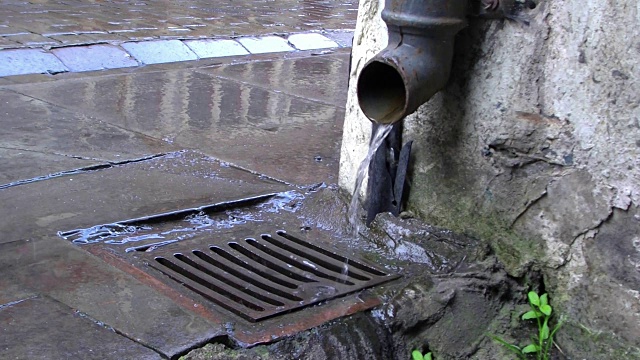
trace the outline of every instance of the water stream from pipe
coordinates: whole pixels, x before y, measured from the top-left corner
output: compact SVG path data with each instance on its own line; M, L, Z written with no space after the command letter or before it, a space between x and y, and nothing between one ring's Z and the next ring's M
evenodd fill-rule
M355 186L348 212L348 220L353 230L354 237L358 236L360 230L361 222L358 221L357 217L359 201L359 196L364 179L366 175L371 161L375 153L380 146L391 131L393 124L380 124L378 127L371 140L368 153L358 168Z

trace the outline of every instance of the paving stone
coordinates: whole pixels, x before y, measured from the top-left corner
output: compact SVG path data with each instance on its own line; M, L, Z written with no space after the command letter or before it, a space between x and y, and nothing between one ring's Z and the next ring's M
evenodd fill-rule
M278 52L293 51L294 49L288 43L285 39L275 36L267 36L263 37L249 37L237 39L249 52L254 54L265 53Z
M6 26L0 26L0 36L10 36L21 35L25 35L29 34L29 32L23 29L11 27L12 26L8 26L4 25Z
M41 297L34 297L21 300L0 308L0 358L7 359L163 359L159 354L84 317L71 308L53 300Z
M288 41L296 48L300 50L309 50L331 48L335 48L340 46L337 43L330 39L320 34L314 33L310 33L306 34L296 34L288 36Z
M52 73L68 71L61 61L52 54L36 49L18 49L16 50L6 50L0 51L0 76L6 76L50 72Z
M326 32L324 35L337 43L342 47L352 47L353 42L354 32L352 31L338 31L332 32L334 31L330 32Z
M255 62L240 66L229 73L245 72L241 80L218 78L188 70L138 73L104 77L94 77L43 85L21 85L14 88L22 93L85 114L89 114L112 124L170 142L175 146L198 149L209 155L292 183L305 184L322 181L329 183L336 181L344 105L336 105L347 88L339 81L346 82L348 69L348 51L340 59L305 62L272 63L268 68L256 65L263 62ZM296 87L285 91L298 93L292 96L280 90L285 85L261 80L271 77L295 78ZM313 93L317 83L325 81L321 91L331 94ZM247 81L261 82L260 86L250 85ZM305 93L316 97L311 99L304 98ZM317 56L305 59L319 59L324 57Z
M83 114L78 114L46 102L6 90L0 90L0 116L3 122L0 128L0 143L5 148L14 149L90 159L98 159L103 162L142 157L148 155L178 150L171 144L117 127ZM33 86L55 90L62 83L54 81L49 83L38 82ZM81 86L89 93L95 93L96 98L100 98L105 94L102 89ZM92 101L87 101L90 108ZM29 166L37 167L36 163ZM122 85L116 87L121 90Z
M6 184L27 179L30 179L42 176L46 177L50 174L106 163L104 161L85 159L80 159L68 156L44 153L36 151L29 151L13 149L0 148L0 188Z
M50 38L37 34L30 33L28 34L11 36L11 40L22 44L26 46L31 46L29 47L38 46L43 46L47 45L50 46L59 45L60 43Z
M22 301L26 299L33 298L37 296L37 294L29 289L27 289L24 285L19 283L13 278L9 278L6 276L2 276L0 279L0 310L17 302Z
M242 45L235 41L231 40L211 40L207 39L205 40L195 40L183 41L190 48L201 58L209 58L231 56L250 54Z
M53 49L52 53L58 57L71 71L87 71L108 69L138 66L138 62L134 59L126 52L118 47L110 45L93 45L89 46L78 46Z
M0 189L0 200L5 210L0 218L0 226L3 230L0 244L13 242L22 239L31 239L47 236L57 237L57 232L89 227L99 224L104 224L216 203L226 202L290 190L291 187L230 166L198 153L172 153L146 160L142 160L91 171L87 170Z
M94 44L96 41L92 38L86 35L80 34L67 34L65 35L56 35L48 36L52 39L59 42L64 45L73 45L90 44Z
M0 49L18 48L22 46L23 45L16 42L10 40L11 37L0 37Z
M348 51L341 52L328 56L316 56L293 59L244 63L231 66L224 66L199 69L200 72L221 76L256 85L263 88L276 90L285 93L337 106L344 107L346 103L346 94L350 57Z
M172 62L192 60L196 60L198 56L179 40L157 40L159 41L135 42L131 42L120 45L135 58L139 61L145 64L152 64Z
M96 42L122 43L125 42L129 39L119 34L104 32L106 33L86 33L82 34L84 35Z
M3 21L0 32L9 34L32 33L41 35L98 32L123 31L148 32L136 38L155 37L161 36L157 31L173 31L174 35L183 36L188 29L189 35L198 38L209 38L213 36L251 36L271 34L275 32L288 33L312 30L354 28L356 21L358 2L349 0L329 3L325 0L312 0L301 2L297 0L279 0L275 8L272 0L249 0L225 1L217 3L215 7L205 0L181 0L170 2L147 2L103 1L99 3L76 0L61 1L17 1L0 6L0 17Z

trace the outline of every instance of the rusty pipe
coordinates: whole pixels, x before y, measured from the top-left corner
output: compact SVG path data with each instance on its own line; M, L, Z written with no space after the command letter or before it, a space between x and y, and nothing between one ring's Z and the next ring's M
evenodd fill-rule
M357 87L358 102L364 114L373 122L387 124L397 122L413 112L446 85L450 74L455 35L466 26L466 9L468 0L386 0L382 16L388 28L389 40L387 47L366 63L358 78Z

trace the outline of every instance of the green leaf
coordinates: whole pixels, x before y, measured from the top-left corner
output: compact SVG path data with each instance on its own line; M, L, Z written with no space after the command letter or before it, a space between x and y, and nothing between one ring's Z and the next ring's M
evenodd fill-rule
M412 359L415 360L424 360L424 358L421 352L422 351L416 350L415 349L412 353Z
M539 345L531 344L522 349L522 353L526 354L529 353L535 353L540 351Z
M424 357L424 360L433 360L432 355L432 353L431 352L427 353Z
M540 306L548 305L548 294L546 293L540 296Z
M542 305L539 308L541 312L547 316L550 316L552 312L552 308L550 305L546 304Z
M561 316L559 321L553 329L550 335L550 337L553 337L554 335L562 326L564 322L564 318L565 317Z
M542 326L542 328L540 334L542 340L547 340L549 337L549 328L546 320L545 320Z
M522 315L522 320L536 319L542 316L542 313L539 312L534 310L531 310Z
M531 291L528 293L528 297L529 301L531 304L536 306L540 306L540 299L537 293L533 291Z
M522 354L521 349L517 346L509 343L503 339L497 336L491 335L487 335L490 337L495 341L501 344L509 350L514 353L520 355Z

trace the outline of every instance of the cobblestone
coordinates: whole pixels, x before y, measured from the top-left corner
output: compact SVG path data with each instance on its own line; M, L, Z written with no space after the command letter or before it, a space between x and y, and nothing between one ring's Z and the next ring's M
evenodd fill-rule
M0 76L19 75L35 73L53 73L64 72L68 70L59 59L52 54L35 49L19 49L0 52Z
M152 39L186 39L219 38L305 32L321 30L354 30L358 1L312 0L227 0L212 2L200 0L161 2L148 0L132 1L117 0L94 2L76 0L58 1L14 1L4 1L0 11L0 48L57 46L86 44L88 38L97 41L136 41Z
M83 71L192 60L206 58L266 53L350 47L357 13L357 1L309 0L305 1L283 0L228 0L216 2L215 7L205 0L165 2L113 0L87 3L79 0L55 1L13 1L5 2L0 9L0 53L10 51L12 62L1 65L0 76L72 71ZM38 57L63 66L42 65L40 60L33 62L34 52L10 50L40 48Z

